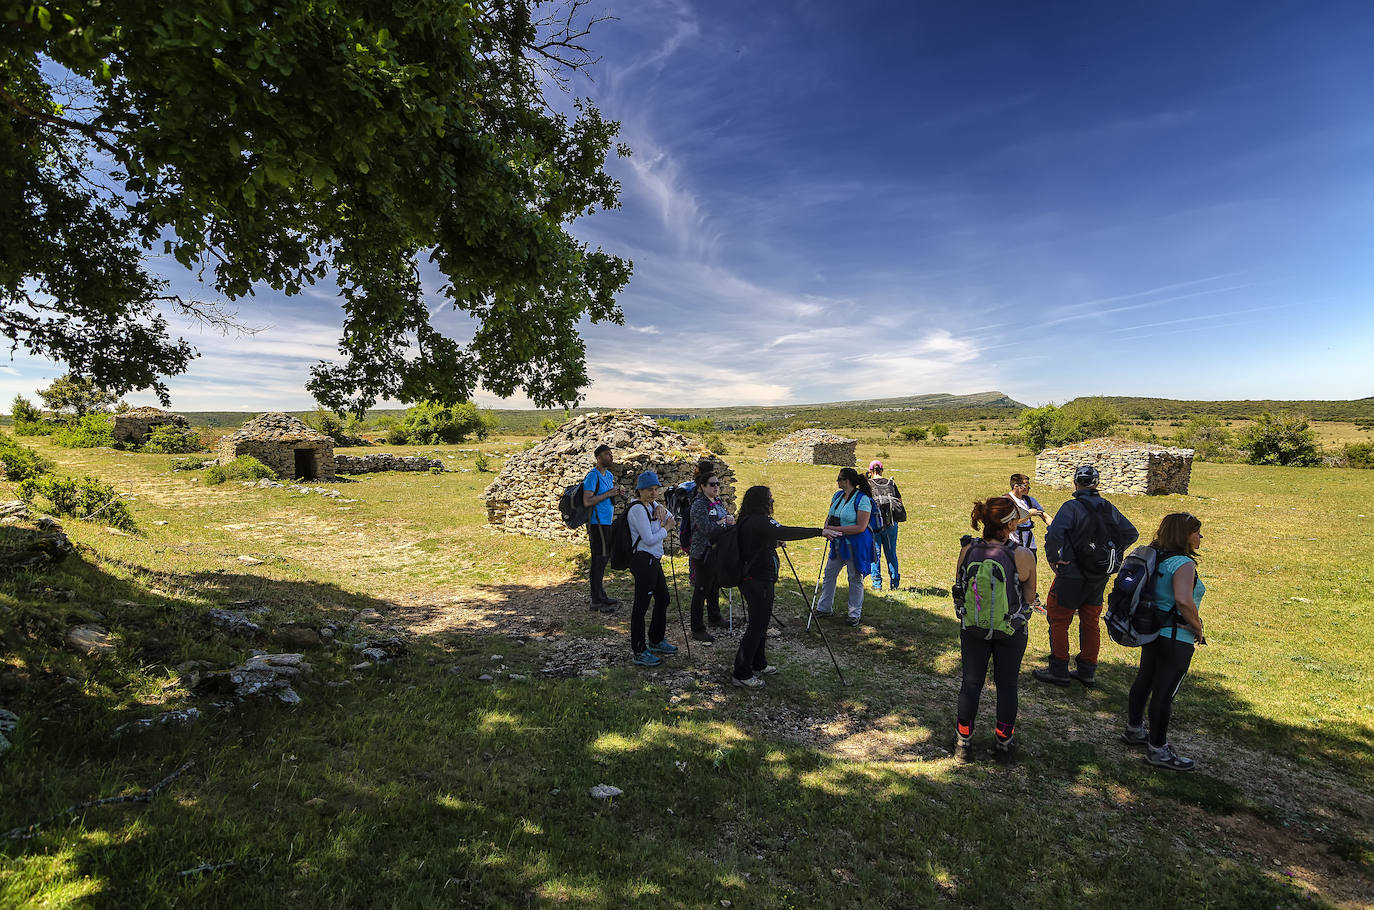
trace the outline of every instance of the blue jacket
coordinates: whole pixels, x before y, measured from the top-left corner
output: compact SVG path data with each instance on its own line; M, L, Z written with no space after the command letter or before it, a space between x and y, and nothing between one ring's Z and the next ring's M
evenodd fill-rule
M1083 533L1087 524L1086 505L1098 506L1106 501L1094 490L1076 490L1072 499L1064 503L1056 513L1045 534L1044 545L1047 560L1051 563L1068 563L1059 567L1058 573L1073 578L1083 578L1082 573L1077 566L1073 543L1077 536ZM1114 537L1123 554L1138 540L1139 535L1136 529L1113 504L1107 503L1110 508L1110 515L1107 521L1114 531Z

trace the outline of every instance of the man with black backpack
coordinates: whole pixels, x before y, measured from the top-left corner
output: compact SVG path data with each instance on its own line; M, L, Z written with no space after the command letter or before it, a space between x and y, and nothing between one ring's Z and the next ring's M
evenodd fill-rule
M1095 685L1095 674L1100 648L1100 620L1108 578L1119 568L1126 551L1140 537L1135 527L1109 502L1098 494L1099 473L1093 465L1081 465L1075 470L1073 498L1062 505L1047 529L1044 543L1048 564L1055 575L1045 602L1051 650L1048 668L1032 671L1036 680L1067 687L1076 679L1088 688ZM1069 628L1076 614L1079 620L1080 649L1073 672L1069 671Z

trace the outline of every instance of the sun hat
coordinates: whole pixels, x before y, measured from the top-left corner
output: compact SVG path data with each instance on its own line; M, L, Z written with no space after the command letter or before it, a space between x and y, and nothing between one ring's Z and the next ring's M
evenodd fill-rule
M659 478L656 472L652 470L648 470L643 472L638 476L635 489L640 490L648 489L654 487L661 486Z
M876 470L882 470L884 466L882 461L878 459L874 459L874 460L870 462L868 469L871 471Z
M1082 465L1077 467L1074 476L1075 485L1092 486L1096 486L1099 481L1099 473L1095 467L1091 465Z

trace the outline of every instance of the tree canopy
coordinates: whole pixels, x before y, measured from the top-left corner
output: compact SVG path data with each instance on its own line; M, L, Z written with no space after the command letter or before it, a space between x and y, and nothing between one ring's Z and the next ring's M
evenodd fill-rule
M380 398L460 402L480 384L500 397L522 391L540 406L574 403L588 380L578 321L623 321L614 297L629 279L631 263L577 241L567 230L573 218L618 205L619 186L603 169L620 127L587 102L575 100L571 117L551 109L543 89L593 61L583 41L593 23L578 0L547 8L543 0L236 0L183 4L135 0L103 2L10 3L0 17L0 292L0 329L18 347L68 363L73 372L119 392L152 386L166 402L164 377L185 371L195 351L168 333L167 307L216 321L226 318L211 306L170 295L146 262L146 251L169 254L231 301L262 285L291 295L324 278L337 280L343 311L339 362L317 364L307 388L336 410L365 408ZM434 326L420 284L421 257L431 260L445 279L439 294L471 319L472 338L463 342Z

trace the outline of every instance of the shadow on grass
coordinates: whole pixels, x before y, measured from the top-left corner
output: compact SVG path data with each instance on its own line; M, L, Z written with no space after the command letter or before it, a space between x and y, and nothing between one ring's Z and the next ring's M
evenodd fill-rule
M904 769L844 761L826 751L756 732L752 712L786 706L778 690L745 694L710 711L677 711L668 703L661 679L618 664L590 679L541 677L541 646L528 635L580 629L606 638L605 619L585 608L585 582L538 588L515 584L488 586L464 596L478 611L365 597L325 584L225 572L180 576L124 566L118 578L75 556L54 573L16 575L0 582L5 614L0 702L22 714L15 750L0 764L0 829L31 822L79 801L144 788L189 758L197 765L150 805L104 807L55 822L32 840L0 842L0 904L23 905L44 898L71 905L238 906L286 900L305 906L616 905L648 899L670 906L923 906L938 902L1110 905L1119 893L1196 894L1219 906L1258 906L1302 897L1268 870L1224 856L1192 861L1174 841L1195 847L1196 832L1166 830L1132 816L1098 789L1072 786L1106 765L1088 753L1040 768L912 762ZM317 673L298 706L247 704L188 727L110 739L116 724L152 713L173 666L187 659L236 664L253 645L281 651L270 640L233 639L204 621L206 608L253 600L269 608L264 623L350 621L367 609L417 632L415 651L400 663L356 673L351 648L311 650ZM873 598L866 613L883 635L831 635L840 661L928 672L958 643L955 620L887 598ZM942 730L952 706L945 694L875 706L908 726ZM68 627L97 621L117 635L117 651L103 658L78 657L62 643ZM606 803L587 796L596 783L614 783L626 796ZM238 866L181 878L178 871L225 861ZM843 713L848 696L839 691L821 701ZM1117 820L1112 828L1080 822L1106 813ZM628 605L612 621L619 636Z

